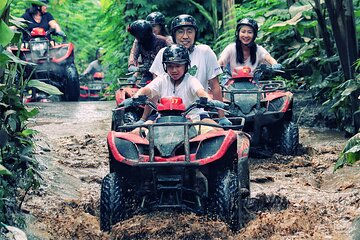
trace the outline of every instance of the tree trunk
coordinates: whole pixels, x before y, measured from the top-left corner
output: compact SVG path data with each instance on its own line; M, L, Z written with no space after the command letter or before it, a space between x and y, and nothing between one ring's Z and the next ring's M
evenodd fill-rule
M222 24L225 32L232 29L235 29L236 25L235 12L235 1L233 0L223 0L222 3L222 19L223 23Z
M217 39L218 35L218 28L219 28L217 12L217 1L215 0L210 1L212 2L212 11L213 27L214 35L214 39Z
M329 31L328 31L326 22L323 14L322 13L322 8L320 2L320 0L316 0L314 1L315 3L314 10L317 15L318 22L319 26L320 33L323 39L325 50L327 57L331 58L334 54L334 51L332 42L331 40ZM329 74L334 72L338 69L336 69L336 65L333 63L329 63L329 66L330 70Z
M342 69L344 74L345 80L354 79L355 68L354 64L358 56L358 50L356 33L354 11L352 0L324 0L329 14L330 20L334 35ZM359 108L360 104L358 99L359 91L357 91L350 95L350 99L353 119L353 125L355 129L355 133L359 131L360 123L359 114L354 114Z

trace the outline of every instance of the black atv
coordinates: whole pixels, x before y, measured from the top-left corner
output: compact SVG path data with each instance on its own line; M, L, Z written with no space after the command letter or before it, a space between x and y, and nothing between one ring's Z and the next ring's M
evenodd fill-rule
M63 100L68 101L78 101L80 93L79 82L79 76L74 61L74 45L71 43L66 43L66 37L63 37L63 43L57 43L54 41L50 41L48 36L56 35L53 29L47 32L42 28L34 28L31 32L31 37L29 42L24 42L19 49L16 47L11 47L11 51L16 55L18 51L20 51L19 56L21 60L37 64L35 66L29 65L25 68L25 79L36 79L54 86L58 88L63 94ZM36 91L34 88L32 94L35 99Z

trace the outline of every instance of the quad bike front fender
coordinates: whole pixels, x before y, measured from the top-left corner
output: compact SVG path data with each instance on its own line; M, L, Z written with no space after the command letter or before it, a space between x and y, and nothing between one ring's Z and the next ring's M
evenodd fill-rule
M126 98L130 98L130 97L134 96L134 95L139 89L137 88L125 87L116 91L115 96L117 106L118 105L123 102Z
M163 157L156 155L152 159L148 152L155 151L150 149L150 144L148 139L142 137L137 134L126 132L118 132L110 131L107 138L109 150L116 161L132 166L202 166L216 161L223 158L226 155L233 144L242 149L237 149L237 154L243 157L248 155L249 138L247 136L240 139L244 143L237 144L239 131L229 130L227 131L215 131L195 137L189 141L189 156L182 154L177 156ZM233 159L229 159L232 164Z
M272 111L274 111L285 112L289 110L292 104L293 100L293 93L292 93L288 91L287 92L281 91L275 91L277 92L273 92L267 93L265 99L262 100L267 102L267 108ZM273 108L272 109L270 105L273 103L276 104L276 101L281 99L282 104Z
M54 47L50 48L50 57L52 60L52 62L59 64L59 63L66 62L73 62L74 45L71 43L65 43L63 44L55 45Z

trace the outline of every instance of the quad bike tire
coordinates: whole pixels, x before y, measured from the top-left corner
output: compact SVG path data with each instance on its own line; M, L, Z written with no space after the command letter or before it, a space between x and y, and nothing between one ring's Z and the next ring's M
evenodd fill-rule
M296 155L299 143L299 131L298 127L294 122L290 121L291 122L284 122L281 133L280 140L280 154L287 155Z
M112 114L111 130L113 131L117 131L117 127L121 125L121 112L119 112L124 110L120 110L118 111L114 111Z
M115 224L121 220L124 219L126 207L125 206L125 194L124 185L119 174L115 172L109 174L103 179L101 188L100 207L100 229L103 231L110 231L111 226Z
M76 68L74 64L72 64L66 67L66 79L64 85L63 94L64 92L64 100L67 101L78 101L79 99L80 93L80 89L79 76Z
M229 170L227 170L219 175L216 180L215 187L214 198L212 202L214 203L215 214L221 219L227 223L232 231L238 231L241 226L241 211L243 202L241 198L238 180L236 174Z

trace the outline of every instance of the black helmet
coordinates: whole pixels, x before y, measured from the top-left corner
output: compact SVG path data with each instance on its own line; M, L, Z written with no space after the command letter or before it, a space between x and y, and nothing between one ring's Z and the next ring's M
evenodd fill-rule
M181 14L183 15L179 15L174 18L171 23L171 34L174 41L175 41L175 33L178 28L185 26L190 26L194 28L197 34L198 28L196 22L196 21L191 15L185 14Z
M132 35L140 42L142 42L142 40L149 39L151 36L152 38L152 27L149 21L143 20L137 20L135 21L129 25L128 30L128 32Z
M186 64L187 68L190 64L190 60L188 51L185 47L181 45L174 44L170 46L168 46L166 47L163 53L163 59L162 61L165 72L166 72L166 63L171 63Z
M160 12L153 12L149 14L146 18L146 20L150 22L150 24L155 25L163 25L164 27L165 23L165 16Z
M250 18L245 18L238 21L235 34L237 39L238 37L240 28L245 25L250 27L252 28L254 32L254 36L252 41L256 41L255 40L257 36L258 30L258 25L256 21Z

